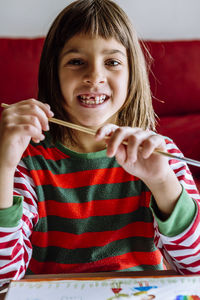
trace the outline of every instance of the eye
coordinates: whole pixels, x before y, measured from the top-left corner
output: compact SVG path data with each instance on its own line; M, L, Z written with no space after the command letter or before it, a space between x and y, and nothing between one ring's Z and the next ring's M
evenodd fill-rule
M113 67L119 66L120 64L120 62L116 60L112 59L107 61L106 60L106 65Z
M70 65L77 66L83 65L84 63L84 61L80 59L72 59L66 64Z

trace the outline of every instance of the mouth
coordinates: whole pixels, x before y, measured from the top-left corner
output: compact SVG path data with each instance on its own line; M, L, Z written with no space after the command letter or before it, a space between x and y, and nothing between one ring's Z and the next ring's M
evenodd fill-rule
M94 95L92 94L93 95L85 94L80 94L82 95L78 95L78 98L81 103L85 105L100 105L104 103L104 102L108 100L109 97L107 95L103 94Z

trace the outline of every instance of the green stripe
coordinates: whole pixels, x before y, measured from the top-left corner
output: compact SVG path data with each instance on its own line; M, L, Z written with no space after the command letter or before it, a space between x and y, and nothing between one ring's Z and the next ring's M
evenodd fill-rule
M88 159L104 158L106 157L106 153L107 149L101 150L96 152L82 153L73 151L67 148L63 145L61 143L57 143L56 146L59 149L64 153L70 156L70 157L74 157L76 160L79 159L83 160Z
M152 223L153 218L150 209L145 207L140 207L139 209L131 213L118 215L101 216L97 216L84 219L73 219L63 218L55 216L50 216L41 218L36 226L35 231L43 232L54 231L66 232L76 234L81 234L87 232L100 232L112 230L117 230L131 223L136 222Z
M66 189L58 187L56 188L50 185L45 185L36 187L36 191L39 199L39 201L51 200L55 200L59 202L66 203L80 203L89 202L95 200L121 199L127 197L140 196L142 191L149 191L142 181L131 181L127 182L108 184L102 184L69 189ZM67 175L66 178L67 181Z
M90 160L86 159L72 158L67 158L58 160L50 159L44 159L41 152L41 155L37 155L32 157L28 156L23 159L26 165L29 165L31 160L32 169L37 170L49 170L54 174L66 174L70 172L71 173L81 171L100 169L108 168L119 167L119 165L114 158L107 158L109 157L102 158L98 158Z
M52 143L50 139L51 138L51 134L50 136L49 132L43 132L43 133L45 136L45 140L44 140L39 143L35 143L31 140L30 144L35 147L36 146L40 145L44 147L45 149L49 148L53 148L55 147Z
M111 243L103 247L80 248L74 249L67 249L56 247L51 246L46 248L41 248L37 246L34 246L33 254L33 258L41 262L46 261L46 262L67 263L71 264L84 263L94 262L106 258L113 257L117 256L136 251L137 252L146 252L155 251L156 249L153 243L153 238L133 237L131 238L118 240Z

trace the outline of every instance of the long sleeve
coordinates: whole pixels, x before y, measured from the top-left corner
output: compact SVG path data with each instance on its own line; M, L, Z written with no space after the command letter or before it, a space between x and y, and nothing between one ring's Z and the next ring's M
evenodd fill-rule
M32 253L32 247L29 238L35 225L38 221L37 202L37 197L34 188L34 184L24 164L21 161L15 173L14 186L14 199L13 206L7 209L0 210L0 284L2 285L6 283L11 279L19 279L23 277L28 266Z
M175 270L183 274L200 274L200 196L187 165L180 161L174 159L169 161L170 164L181 184L183 188L183 190L175 208L170 217L165 221L161 221L156 214L155 203L152 205L152 209L154 217L155 239L155 243L162 253L165 258ZM168 152L182 156L182 154L172 141L167 140L167 144Z

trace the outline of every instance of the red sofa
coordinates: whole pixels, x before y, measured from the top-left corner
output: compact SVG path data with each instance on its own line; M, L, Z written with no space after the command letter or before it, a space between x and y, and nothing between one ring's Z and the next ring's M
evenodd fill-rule
M186 41L144 41L153 59L151 67L151 71L149 75L153 98L153 104L159 119L157 127L157 131L162 134L171 137L186 156L200 161L200 40ZM25 38L0 38L0 102L13 103L19 100L26 99L32 97L37 97L37 77L39 60L44 40L43 38L34 38L29 39ZM190 168L199 187L200 187L200 168L190 166Z

